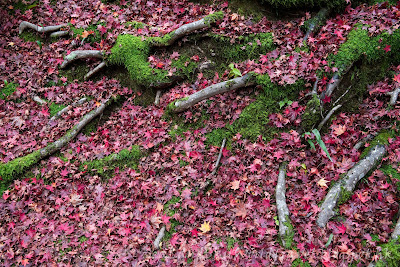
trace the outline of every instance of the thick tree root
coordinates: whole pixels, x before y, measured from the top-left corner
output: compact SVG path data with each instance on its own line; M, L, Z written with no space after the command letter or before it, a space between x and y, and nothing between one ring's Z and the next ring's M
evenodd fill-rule
M321 211L318 217L317 222L318 226L325 227L330 218L332 218L335 214L334 209L339 202L345 201L348 196L352 193L355 188L358 181L360 180L381 161L386 152L385 146L381 145L375 145L370 151L366 157L362 159L352 168L349 171L343 178L335 183L326 196L324 201L321 206Z
M205 28L210 27L211 23L215 22L215 20L222 19L223 15L223 13L222 12L218 12L207 16L201 20L186 24L180 27L176 30L170 33L168 36L169 38L165 40L167 41L161 42L153 42L151 45L155 47L161 47L168 46L172 45L175 41L197 30L199 30Z
M154 104L157 105L159 105L160 101L161 94L161 90L157 90Z
M90 78L92 76L98 72L106 66L106 62L104 61L102 62L92 70L87 73L84 77L84 80L86 80Z
M289 210L286 203L286 195L285 197L286 185L285 179L286 171L286 162L280 166L278 180L276 190L276 204L278 213L279 223L279 233L284 247L290 247L290 244L287 243L289 237L291 233L290 234L291 229L289 229L288 225L291 225L289 217Z
M166 227L165 226L161 226L163 227L161 228L159 233L154 242L153 245L155 249L160 249L160 245L161 241L165 234Z
M31 98L40 105L43 105L47 103L47 102L43 100L38 96L35 95Z
M54 32L50 34L50 37L55 38L57 38L69 35L69 31L56 31L58 32Z
M76 60L80 59L93 58L98 58L103 59L104 55L104 52L100 50L77 50L79 51L74 51L65 57L63 62L60 66L60 68L64 68L68 65Z
M92 120L97 116L102 113L105 109L113 100L113 98L109 98L108 100L87 114L70 130L63 136L54 142L50 144L45 147L23 157L17 158L4 164L0 163L0 175L5 182L9 182L16 177L18 177L23 174L26 170L30 169L33 165L37 164L40 160L51 155L62 148L69 142L76 137L81 130Z
M248 86L255 85L253 73L249 73L243 76L233 79L227 81L212 85L197 92L185 98L179 99L169 104L171 111L176 113L181 112L191 107L197 103L201 101L209 98L216 95Z
M20 34L26 29L32 29L40 33L46 33L58 31L63 27L69 26L67 25L69 24L65 24L50 26L42 27L31 23L26 21L22 21L20 24L19 29L19 34ZM53 36L51 37L55 37L57 36ZM57 34L58 35L61 33Z
M307 41L308 37L313 33L315 33L318 29L319 28L318 26L322 24L326 19L330 12L330 10L326 8L322 8L312 20L313 21L309 24L307 30L306 28L306 33L304 38L303 41Z
M391 96L390 102L390 106L391 104L392 106L396 104L398 97L398 96L400 92L400 87L398 87L393 91L386 94Z
M52 117L50 119L48 124L49 124L56 119L58 119L60 116L74 107L80 106L81 105L88 100L85 98L83 98L79 100L66 107L59 111Z

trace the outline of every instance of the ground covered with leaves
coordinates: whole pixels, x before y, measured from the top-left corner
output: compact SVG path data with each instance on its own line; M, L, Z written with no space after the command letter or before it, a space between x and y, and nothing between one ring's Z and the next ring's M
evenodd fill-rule
M11 183L2 183L2 197L0 201L0 261L3 266L66 265L111 265L172 266L192 264L196 266L299 266L333 266L364 265L383 258L382 245L388 241L398 218L400 141L397 132L398 104L390 107L388 93L400 85L400 67L393 63L382 80L369 84L357 105L349 112L341 110L321 132L321 139L326 146L326 152L319 146L312 148L306 140L316 141L315 134L305 134L301 124L308 94L318 76L318 92L322 92L340 66L340 50L353 31L364 30L370 39L383 34L395 34L400 24L400 8L386 4L351 6L329 19L319 32L303 43L304 32L300 28L311 15L307 13L294 19L284 21L253 17L231 9L229 2L203 5L185 1L123 1L112 3L96 1L45 1L9 3L0 12L0 163L4 164L42 148L64 135L81 117L111 96L118 97L112 111L95 120L61 151L45 159ZM239 36L271 32L274 47L252 59L232 61L214 71L190 73L188 79L164 91L159 105L147 104L155 100L142 88L129 85L111 75L98 74L93 81L82 81L77 72L87 71L86 65L95 66L96 61L78 62L65 72L58 69L65 55L72 51L71 42L82 42L81 50L93 49L109 51L120 34L127 33L142 37L160 36L216 11L224 11L224 18L206 33L210 36L220 35L232 45L239 43L241 51L262 45L260 39L242 44ZM339 207L338 215L323 230L316 225L319 206L331 185L357 163L369 143L357 150L354 145L368 134L386 133L387 154L380 166L363 180L348 200ZM268 75L270 80L259 85L213 97L178 115L165 114L167 104L211 85L251 71ZM294 234L287 249L279 239L275 194L279 165L287 161L287 200ZM192 37L186 37L171 48L153 52L148 59L152 68L165 70L171 75L178 71L172 63L187 55L183 47L195 44ZM55 40L33 31L19 35L18 26L23 19L38 25L69 23L74 36ZM200 47L185 60L186 66L208 60ZM85 96L89 101L68 111L59 118L51 119L56 112ZM373 51L385 57L395 48L383 38ZM228 139L217 174L211 175L224 137ZM153 248L153 244L163 224L167 231L159 250ZM48 103L41 105L31 99L37 95ZM260 129L255 123L246 123L255 117L262 122ZM217 57L222 51L216 47L212 53Z

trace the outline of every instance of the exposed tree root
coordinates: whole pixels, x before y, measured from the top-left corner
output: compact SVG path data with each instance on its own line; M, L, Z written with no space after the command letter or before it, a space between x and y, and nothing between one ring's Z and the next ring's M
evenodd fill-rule
M286 185L285 179L286 171L286 162L280 166L278 180L276 188L276 204L278 213L279 223L279 233L284 247L290 247L287 241L290 234L291 229L289 229L288 225L291 225L289 217L289 210L286 203L286 195L285 197Z
M109 98L108 100L84 116L82 118L76 125L63 136L54 142L49 144L45 147L23 157L17 158L4 164L0 163L0 174L4 181L10 181L16 177L23 174L23 172L29 169L36 164L42 159L51 155L62 148L69 142L76 137L81 130L93 119L100 114L102 114L105 109L113 100L113 98Z
M397 87L396 89L391 92L390 92L386 94L391 96L390 102L390 106L391 104L392 106L396 104L398 97L398 96L400 92L400 87Z
M318 26L322 24L326 19L328 16L330 12L330 10L326 8L322 8L312 20L307 29L306 28L306 33L304 38L303 41L307 41L308 37L313 33L315 33L318 29L319 28Z
M161 228L159 233L154 242L153 245L155 249L160 249L160 245L161 241L165 234L166 227L165 226L161 226L163 227Z
M52 117L50 119L48 124L49 124L53 121L58 118L63 114L74 107L80 106L81 105L88 100L85 98L83 98L79 100L66 107L59 111Z
M376 136L372 134L368 134L367 136L358 142L356 144L354 147L357 151L358 150L367 142L371 140Z
M343 105L338 105L334 107L333 107L325 117L320 123L317 128L319 129L317 130L321 130L322 128L325 124L336 111L337 110Z
M222 18L224 13L220 12L216 12L218 13L211 14L200 20L189 23L184 25L180 27L176 30L172 32L168 35L169 37L167 41L165 42L154 42L153 41L152 46L157 47L161 47L168 46L172 45L175 41L197 30L199 30L205 28L210 27L211 23L213 23L217 20Z
M35 95L31 98L40 105L43 105L47 103L47 102L43 100L38 96Z
M339 202L344 202L348 196L352 193L356 186L357 182L361 179L381 161L386 152L385 146L381 145L375 145L370 151L366 157L362 159L352 168L349 171L343 178L335 183L331 188L326 196L324 201L321 206L321 211L318 217L317 222L318 226L325 227L330 218L332 218L335 214L334 209Z
M157 105L159 105L160 101L161 94L161 90L157 90L154 104Z
M201 101L209 98L216 95L248 86L255 85L254 76L251 72L246 75L223 82L209 86L189 96L175 101L169 104L169 108L174 112L178 113L183 111L191 107L197 103Z
M50 37L55 38L57 38L69 35L69 31L56 31L58 32L54 32L50 34Z
M73 51L68 55L65 57L63 62L60 66L60 68L64 68L69 64L76 60L80 59L93 58L98 58L103 59L104 55L104 52L100 50L79 50L77 51Z
M106 62L104 61L102 62L92 70L87 73L84 77L84 80L86 80L90 78L92 76L98 72L106 66Z
M225 146L226 142L226 138L224 138L222 143L218 157L213 171L212 174L212 175L216 175L215 174L218 169L220 162L220 161L222 157L223 150Z
M69 26L67 25L69 24L65 24L50 26L42 27L31 23L26 21L22 21L20 24L19 29L19 34L20 34L26 29L32 29L40 33L46 33L58 31L63 27ZM59 34L55 34L57 35L51 37L55 37L58 35L62 34L60 32ZM64 32L63 30L62 32Z

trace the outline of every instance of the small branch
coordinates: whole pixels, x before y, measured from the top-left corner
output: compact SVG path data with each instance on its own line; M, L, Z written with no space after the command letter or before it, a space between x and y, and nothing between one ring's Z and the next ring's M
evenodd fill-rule
M166 227L165 226L161 226L163 227L161 228L159 233L154 242L153 245L155 249L160 249L160 243L165 234Z
M43 100L38 96L34 95L32 99L40 105L43 105L47 103L47 102Z
M64 68L69 64L74 61L78 59L93 58L98 58L103 59L104 55L103 51L99 50L77 50L79 51L74 51L72 52L64 58L64 62L61 64L60 68Z
M319 80L318 77L317 77L312 90L311 94L314 95L315 93L315 96L318 92L318 84Z
M386 94L391 96L390 102L390 106L391 104L392 106L396 104L398 96L400 92L400 87L397 87L396 89L391 92L389 92Z
M240 88L253 85L255 84L252 73L247 73L246 75L233 79L227 81L212 85L197 92L185 98L179 99L171 103L169 107L170 107L172 111L176 113L181 112L191 107L197 103L201 101L209 98L213 96Z
M106 66L106 62L104 61L102 62L92 70L87 73L84 77L84 80L86 80L90 78L92 76L98 72L103 68Z
M58 32L54 32L50 34L50 37L57 38L69 35L69 31L56 31Z
M222 143L218 157L213 171L211 175L215 175L216 172L220 163L220 161L222 157L223 150L225 146L226 142L226 138L224 138Z
M87 101L87 99L85 98L83 98L79 100L66 107L59 111L51 118L50 119L48 124L50 124L52 120L53 121L58 118L63 114L72 108L75 107L82 105L83 103Z
M352 194L359 180L360 180L371 170L377 165L379 164L386 152L385 146L381 145L375 145L370 151L367 156L359 161L355 166L351 168L343 178L335 183L326 196L324 201L321 206L321 210L317 220L317 224L321 227L325 227L330 218L332 218L335 214L334 209L342 197L342 199L346 196Z
M341 99L348 93L351 87L351 84L349 87L345 92L345 93L340 96L333 104L334 107L340 100Z
M343 105L338 105L334 107L333 107L325 117L320 123L317 128L319 129L317 130L321 130L321 129L324 125L327 122L337 109L338 109Z
M161 90L157 90L156 95L155 102L154 103L155 105L159 105L161 93Z
M280 167L279 171L278 180L276 188L276 204L278 213L279 223L279 233L284 247L286 247L290 246L290 244L286 244L286 241L290 231L289 227L286 225L290 224L289 215L289 210L286 203L286 198L285 194L286 188L285 182L286 170L286 163L283 163Z
M210 27L212 23L213 23L217 20L223 18L223 13L221 12L217 12L213 14L211 14L200 20L190 23L184 25L167 35L168 37L169 38L163 37L162 36L161 41L155 41L150 44L155 47L160 47L169 46L171 45L177 40L197 30Z
M57 31L64 27L68 26L68 24L64 24L51 26L42 27L31 23L26 21L22 21L20 24L19 29L19 34L20 34L26 29L32 29L40 33L45 33Z

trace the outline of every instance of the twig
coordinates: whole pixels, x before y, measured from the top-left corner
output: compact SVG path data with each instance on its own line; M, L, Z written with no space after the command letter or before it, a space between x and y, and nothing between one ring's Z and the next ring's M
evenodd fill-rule
M334 107L340 100L341 99L348 93L351 87L351 84L349 87L345 92L345 93L340 96L333 104Z
M86 80L90 78L92 76L98 72L103 68L106 66L106 62L104 61L102 62L96 66L93 70L90 71L84 76L84 80Z
M156 95L155 102L154 103L155 105L159 105L161 93L161 90L157 90Z
M343 105L338 105L334 107L333 107L321 122L318 126L318 130L322 130L321 129L324 125L329 119L337 109L338 109Z
M226 142L226 138L224 138L222 143L218 157L213 171L212 174L213 175L215 175L216 172L220 163L220 161L222 157L223 150L225 146Z
M165 234L166 227L165 226L161 226L163 227L161 228L159 233L154 242L153 245L155 249L160 249L160 243Z

